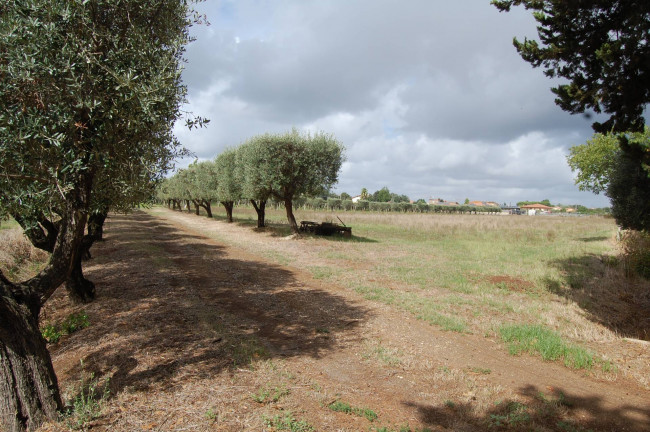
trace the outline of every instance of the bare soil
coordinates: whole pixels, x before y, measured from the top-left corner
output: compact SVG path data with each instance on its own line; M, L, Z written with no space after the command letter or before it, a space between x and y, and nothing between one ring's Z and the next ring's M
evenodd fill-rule
M169 210L160 217L141 212L126 216L113 214L106 222L105 240L92 247L94 259L86 263L86 276L97 284L97 299L89 305L72 306L61 289L46 306L42 321L55 322L80 309L86 310L92 325L52 345L51 352L60 385L69 399L78 392L81 378L92 375L111 391L100 416L84 425L84 429L120 431L201 431L280 430L271 426L274 416L291 415L312 425L316 431L419 430L446 431L505 430L558 430L650 431L650 392L622 374L600 377L530 356L510 356L502 344L479 335L445 332L391 307L366 300L350 290L314 279L299 261L283 267L248 251L216 241L206 233L218 231L249 245L273 241L288 249L312 246L308 239L276 239L247 228ZM377 413L378 419L330 410L327 406L336 400ZM649 348L646 343L630 343L629 357L647 357ZM68 419L42 427L42 431L65 430L72 422ZM517 289L518 281L496 279L512 288Z

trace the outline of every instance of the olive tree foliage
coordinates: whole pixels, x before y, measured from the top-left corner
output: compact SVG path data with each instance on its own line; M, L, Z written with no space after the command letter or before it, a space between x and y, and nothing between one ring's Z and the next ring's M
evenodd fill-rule
M263 178L260 171L257 166L258 161L258 157L264 144L262 135L251 138L237 148L236 159L236 168L235 175L241 183L242 190L241 192L242 196L250 201L257 213L257 227L261 228L265 226L265 210L267 201L271 198L272 189L270 184Z
M216 194L220 203L224 206L227 214L227 222L233 222L232 214L234 203L242 198L242 191L241 182L238 177L236 168L237 158L237 149L227 149L216 157L214 161L217 181L217 185Z
M256 148L247 161L250 165L249 169L257 170L258 179L260 184L268 188L271 196L284 204L289 224L294 232L298 232L298 226L293 211L293 199L301 195L308 196L323 195L338 181L338 174L344 159L344 147L331 135L324 133L309 134L300 132L294 129L289 132L278 134L269 134L261 135L255 138Z
M193 19L188 1L143 2L130 0L5 0L0 6L0 216L12 216L19 220L32 242L49 241L50 261L40 273L27 281L11 281L0 272L0 407L0 420L4 429L11 431L33 429L46 418L55 418L62 405L57 382L46 346L38 327L38 312L57 287L67 279L79 255L89 214L109 208L118 208L151 192L150 181L157 179L182 150L172 133L172 126L179 118L185 92L180 76L183 47L189 41L188 28ZM201 124L201 119L187 121L190 126Z
M192 181L193 194L195 197L195 205L204 208L208 217L212 217L211 203L218 199L217 183L218 179L216 165L214 161L203 161L201 162L196 162L187 168L193 172Z

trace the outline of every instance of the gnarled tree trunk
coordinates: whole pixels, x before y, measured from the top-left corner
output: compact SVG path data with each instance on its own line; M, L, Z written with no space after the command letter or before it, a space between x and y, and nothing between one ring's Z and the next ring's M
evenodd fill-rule
M56 377L45 341L41 335L38 324L38 315L33 313L26 305L17 303L8 292L5 286L0 288L0 368L0 417L8 431L15 432L34 429L46 419L54 419L62 408L61 398Z
M81 190L73 197L77 205L62 215L54 247L47 266L37 275L27 281L18 284L10 282L0 271L0 396L0 420L4 428L12 432L19 432L36 428L45 419L55 419L57 412L62 406L58 384L47 348L39 329L38 318L41 307L69 275L74 262L80 249L79 244L83 236L87 215L78 209L83 207L89 200L91 177L86 185L85 195Z
M77 255L74 260L73 266L70 274L65 283L66 290L70 299L75 303L88 303L95 299L95 284L91 281L85 278L83 274L82 263L83 259L90 256L90 249L95 239L90 235L86 235L82 240Z
M206 210L207 216L208 218L212 218L211 204L209 200L201 200L200 205Z
M294 215L293 213L293 209L292 200L290 199L285 199L284 201L286 212L287 218L291 228L294 233L299 233L299 229Z
M255 200L251 199L250 201L256 211L257 215L257 227L260 228L265 227L265 214L266 200L260 200L258 205Z
M224 207L226 211L227 216L227 220L229 223L233 222L233 218L232 215L233 211L234 203L233 201L221 201L221 203Z

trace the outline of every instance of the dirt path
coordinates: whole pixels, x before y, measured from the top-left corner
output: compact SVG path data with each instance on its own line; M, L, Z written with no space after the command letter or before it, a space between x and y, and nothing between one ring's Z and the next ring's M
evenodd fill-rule
M85 272L97 284L98 300L85 307L93 325L68 337L51 349L61 386L73 395L81 373L110 378L110 396L104 415L89 424L96 430L275 430L267 424L280 425L278 418L304 420L320 431L415 430L585 430L650 430L650 392L619 376L614 382L603 381L536 358L509 356L502 346L479 336L444 332L390 307L365 300L349 290L323 283L293 266L279 266L249 252L214 241L203 234L221 230L253 244L265 239L251 230L185 214L164 211L162 219L141 212L130 216L111 216L106 225L106 241L93 248L95 257ZM73 309L59 293L46 310L46 321L60 319ZM334 401L346 402L360 414L336 412L327 407ZM371 421L362 408L379 416ZM304 242L274 239L281 242Z

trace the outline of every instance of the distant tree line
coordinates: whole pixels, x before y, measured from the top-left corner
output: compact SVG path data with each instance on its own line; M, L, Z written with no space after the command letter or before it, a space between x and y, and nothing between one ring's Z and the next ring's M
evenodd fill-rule
M415 203L405 202L382 202L366 200L360 200L356 202L329 197L325 199L318 197L309 199L303 198L296 200L297 207L315 210L322 210L365 211L388 212L442 213L470 214L487 213L501 213L501 208L492 206L450 205L429 205L423 199Z
M325 133L303 134L294 129L284 134L266 134L253 137L236 148L229 149L219 155L212 161L197 162L162 182L158 189L157 198L172 207L181 210L184 203L189 211L192 207L197 215L202 206L211 217L211 202L218 201L225 207L228 221L232 222L232 214L235 203L244 201L249 203L255 208L258 218L257 227L265 227L265 209L268 201L281 203L285 208L289 224L295 233L299 229L293 212L294 202L298 197L326 195L327 191L338 181L338 174L344 158L344 148L333 136Z

